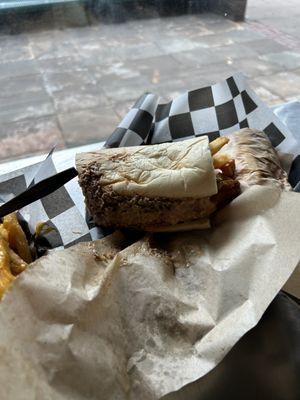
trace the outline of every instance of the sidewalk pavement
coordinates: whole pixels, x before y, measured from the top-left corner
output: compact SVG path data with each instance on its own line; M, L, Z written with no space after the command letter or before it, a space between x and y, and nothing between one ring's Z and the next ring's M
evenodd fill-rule
M12 35L2 29L0 35L0 161L48 151L55 143L62 148L100 141L108 137L137 97L146 91L156 92L167 100L184 91L219 81L238 71L243 71L249 78L250 84L263 100L272 105L300 98L300 6L297 0L288 0L283 4L278 0L249 0L246 22L237 24L221 16L206 13L202 14L128 21L120 24L107 24L85 20L83 7L79 5L70 11L78 17L75 26L65 20L71 15L59 9L45 11L32 21L24 20L19 33Z

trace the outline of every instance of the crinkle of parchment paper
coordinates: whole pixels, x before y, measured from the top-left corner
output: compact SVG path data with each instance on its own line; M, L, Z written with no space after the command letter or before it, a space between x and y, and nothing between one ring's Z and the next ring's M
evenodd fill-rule
M157 399L199 378L215 367L238 340L256 324L274 297L282 287L300 260L298 217L300 213L299 195L292 192L282 192L277 188L253 186L236 199L218 215L215 228L206 231L144 237L133 244L127 243L122 235L110 237L91 243L83 243L63 251L57 251L39 260L20 276L4 298L0 308L0 398L8 400L30 399L81 400L85 399L122 400Z

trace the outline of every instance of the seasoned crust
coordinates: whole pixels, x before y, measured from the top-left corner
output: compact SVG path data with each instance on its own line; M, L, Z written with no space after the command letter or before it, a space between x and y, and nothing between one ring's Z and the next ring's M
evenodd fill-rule
M102 187L99 183L101 178L98 171L97 166L90 163L80 175L79 181L86 199L87 206L94 218L95 222L104 227L145 229L148 226L153 226L157 225L162 226L173 225L202 218L206 218L219 208L229 202L240 193L239 183L235 180L225 177L220 174L217 178L218 192L215 196L198 199L192 198L183 198L179 199L159 197L161 198L151 198L137 195L129 196L120 195L112 190L108 187Z

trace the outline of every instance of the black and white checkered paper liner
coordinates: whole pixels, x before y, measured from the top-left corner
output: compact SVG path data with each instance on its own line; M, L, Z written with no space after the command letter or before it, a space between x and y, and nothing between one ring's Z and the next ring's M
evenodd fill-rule
M79 242L95 240L99 238L103 237L104 233L101 229L95 226L86 213L84 199L76 178L51 194L41 199L30 204L19 211L20 216L27 222L29 230L34 233L38 223L45 222L49 228L53 228L45 236L51 248L69 247ZM41 163L24 168L17 171L0 176L0 202L6 202L12 197L21 193L34 184L40 181L56 174L57 170L52 158L52 151L45 160Z
M186 92L166 104L159 104L159 98L152 94L144 94L135 104L122 121L106 143L106 147L116 147L153 144L177 141L205 135L211 140L247 127L258 129L266 133L274 146L282 156L286 168L291 168L291 158L288 166L284 154L290 154L294 157L293 170L290 175L293 186L300 180L300 138L294 137L276 115L266 106L249 86L243 74L235 74L224 81L210 86Z
M110 147L145 145L182 140L197 136L206 135L212 140L219 136L226 135L245 127L255 128L264 131L270 139L273 145L280 153L284 166L289 172L289 178L292 186L298 188L300 179L300 136L291 133L287 127L257 96L248 86L245 77L241 74L237 74L224 81L208 87L198 89L184 93L166 104L160 104L158 96L148 93L140 97L104 145ZM50 195L23 208L20 212L33 234L37 223L42 221L54 228L46 237L52 247L69 247L78 242L94 240L101 237L105 234L101 229L95 226L86 213L83 196L76 178ZM42 164L29 167L0 177L0 200L5 201L22 192L31 185L56 173L56 167L50 154Z

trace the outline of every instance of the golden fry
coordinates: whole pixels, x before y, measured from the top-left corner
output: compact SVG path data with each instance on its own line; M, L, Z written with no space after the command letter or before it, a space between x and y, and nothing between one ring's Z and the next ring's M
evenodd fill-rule
M11 263L10 264L10 269L13 275L15 276L23 272L26 268L28 264L11 249L9 249L9 254Z
M215 154L217 155L213 155L213 162L214 168L219 169L223 168L221 167L223 166L230 161L230 157L228 155L224 154Z
M211 142L209 145L211 152L212 155L216 154L223 146L229 142L229 138L224 136L222 137L220 137Z
M25 262L29 263L32 261L30 249L24 232L21 227L18 221L15 213L12 213L3 218L3 227L8 231L8 237L9 245Z
M0 224L0 237L1 237L7 241L8 243L8 233L6 229L4 228L2 224Z
M1 235L0 238L0 298L2 297L4 293L11 284L12 282L15 278L12 274L10 270L10 263L9 248L8 243Z
M221 170L223 175L227 177L233 178L235 175L235 161L232 159L225 164L220 167Z
M3 224L0 224L0 299L14 280L16 276L25 270L27 266L27 261L31 262L31 255L25 234L19 224L15 213L4 217Z

